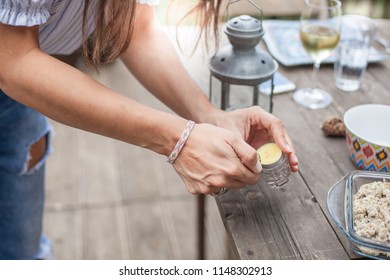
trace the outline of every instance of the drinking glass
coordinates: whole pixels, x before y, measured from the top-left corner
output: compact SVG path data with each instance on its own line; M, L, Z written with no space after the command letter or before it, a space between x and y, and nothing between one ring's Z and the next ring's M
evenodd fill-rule
M317 109L326 107L332 103L332 96L326 91L317 87L317 78L321 62L325 59L329 57L337 45L340 39L341 19L342 12L341 9L341 2L338 0L305 0L304 8L301 14L300 23L300 38L304 48L313 60L313 86L309 88L298 89L293 95L294 101L303 106L312 109Z

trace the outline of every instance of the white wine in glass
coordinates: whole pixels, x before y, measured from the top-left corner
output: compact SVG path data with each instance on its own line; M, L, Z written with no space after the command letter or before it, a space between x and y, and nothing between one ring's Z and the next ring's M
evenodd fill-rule
M324 90L317 87L317 78L320 65L323 60L329 57L337 45L340 39L341 19L342 12L341 9L341 2L337 0L305 0L304 10L302 12L300 22L300 37L304 48L313 60L313 86L309 88L298 89L293 95L294 101L303 106L312 109L324 108L332 103L332 98L330 94Z

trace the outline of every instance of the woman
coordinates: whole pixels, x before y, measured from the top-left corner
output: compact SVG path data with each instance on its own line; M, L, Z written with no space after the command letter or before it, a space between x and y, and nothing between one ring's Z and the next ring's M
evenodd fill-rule
M292 144L280 120L257 107L226 113L213 107L205 95L184 70L173 48L155 18L154 7L156 0L111 0L91 1L49 0L0 0L0 182L0 259L29 259L46 258L50 248L49 243L42 234L42 221L44 197L44 162L50 151L50 139L51 129L45 116L68 125L103 135L145 148L166 156L184 182L189 192L193 194L218 194L224 187L239 188L258 181L261 167L254 148L270 139L274 139L284 152L288 154L292 171L297 171L298 164ZM94 66L112 61L119 57L136 78L151 92L180 116L173 115L150 108L114 92L72 67L52 57L51 54L70 54L82 45L85 61ZM222 1L199 1L198 8L203 28L215 28Z

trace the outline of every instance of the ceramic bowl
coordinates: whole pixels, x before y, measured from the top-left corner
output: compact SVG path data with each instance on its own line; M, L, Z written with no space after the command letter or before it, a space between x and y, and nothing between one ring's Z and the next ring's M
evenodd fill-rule
M390 172L390 106L378 104L365 104L350 108L344 115L344 122L346 129L346 140L349 152L350 159L356 167L362 170Z
M359 235L356 229L356 225L354 217L355 213L361 214L357 208L359 205L355 205L355 195L363 185L375 182L390 182L390 173L355 170L347 174L340 180L332 186L328 193L327 200L327 208L333 221L348 239L354 252L365 257L376 259L390 259L390 242L387 237L383 240L375 238L367 238ZM389 224L385 216L383 224L389 230ZM381 197L389 199L388 192L385 191ZM372 209L367 209L367 216L373 213ZM374 228L376 229L375 234L379 236L381 229ZM367 223L368 227L372 224ZM360 206L360 210L364 208Z

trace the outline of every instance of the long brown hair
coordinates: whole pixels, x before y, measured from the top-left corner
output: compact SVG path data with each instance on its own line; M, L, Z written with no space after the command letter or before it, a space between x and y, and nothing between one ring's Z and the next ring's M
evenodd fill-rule
M85 0L83 19L83 39L82 50L84 59L87 64L96 66L102 64L111 62L117 58L126 51L131 41L134 30L136 7L136 0L99 0L95 19L95 29L92 35L87 40L86 35L87 22L90 10L90 0ZM196 6L183 17L196 13L196 19L201 31L200 35L204 34L206 38L206 44L211 33L214 33L215 37L218 38L218 27L219 15L223 0L199 0Z
M198 37L194 47L194 49L199 42L203 35L204 37L204 42L208 51L209 47L209 42L214 41L217 47L219 40L219 29L218 29L220 18L220 13L222 9L223 3L227 1L219 0L199 0L196 6L191 9L188 13L184 15L182 19L179 23L179 25L188 17L195 15L195 23L200 27ZM214 36L214 40L209 40L210 36Z

